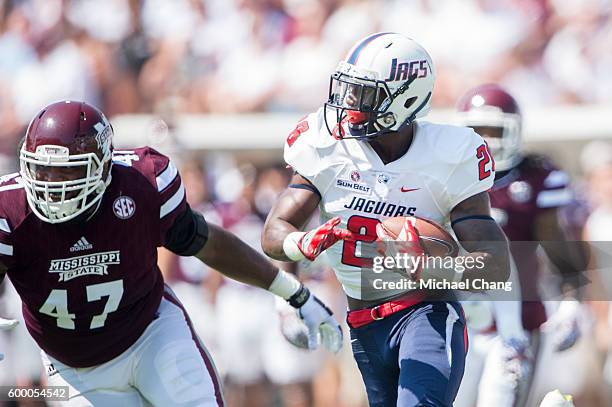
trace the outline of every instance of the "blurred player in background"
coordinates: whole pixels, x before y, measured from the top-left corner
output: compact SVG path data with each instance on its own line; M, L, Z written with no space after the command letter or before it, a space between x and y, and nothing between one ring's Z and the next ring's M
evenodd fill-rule
M580 308L575 298L568 297L563 300L552 317L548 319L539 291L542 267L538 254L538 244L529 242L539 242L550 260L565 279L561 282L565 291L575 293L578 272L585 270L584 255L576 244L565 244L567 238L557 210L571 203L573 198L568 175L553 165L546 157L524 153L522 149L522 116L517 102L506 90L494 84L476 86L468 92L458 101L458 119L461 125L471 127L486 140L495 160L496 171L495 182L489 192L493 216L509 238L514 263L517 269L523 301L510 302L504 301L483 302L477 306L490 308L496 317L483 325L483 321L477 321L479 333L473 336L464 380L457 399L457 406L525 406L541 346L540 331L546 321L546 329L552 336L550 341L556 353L573 347L580 336L579 324ZM467 307L466 312L469 322L471 313Z
M421 278L452 281L484 277L492 281L505 281L509 273L507 245L502 231L490 216L489 198L486 192L493 184L494 172L488 150L482 138L469 129L414 121L429 111L434 82L434 68L429 54L413 40L397 33L376 33L357 42L332 75L328 101L324 107L304 118L286 140L284 157L295 173L288 188L276 203L267 219L262 240L265 252L273 258L286 261L315 260L323 251L347 294L353 352L364 381L371 406L451 406L463 375L467 342L463 313L457 301L431 301L430 293L400 289L377 289L361 279L373 266L373 256L367 252L366 244L381 240L393 240L380 226L382 220L393 217L419 215L452 229L469 252L464 257L480 256L486 264L487 276L475 268L467 268L463 274L445 268L421 270ZM408 241L401 249L410 257L424 253L409 217L401 227ZM319 206L323 225L306 232L300 231Z
M157 247L163 246L179 255L194 256L228 276L268 290L284 298L297 309L307 326L312 347L323 341L328 348L337 351L341 343L342 332L328 309L292 276L276 268L261 255L230 233L205 221L203 216L189 207L180 175L168 158L148 147L125 151L112 151L113 128L98 109L84 102L64 101L45 106L31 121L20 151L21 172L2 177L0 188L0 261L2 277L7 274L23 301L22 309L28 330L40 347L49 385L69 386L71 405L225 405L220 384L212 361L193 329L188 316L178 299L165 285L157 264ZM11 328L15 321L0 320L0 328Z
M591 242L594 248L592 260L593 280L593 292L589 294L592 299L591 304L595 318L595 337L598 350L600 354L598 369L590 373L590 377L602 374L605 385L601 392L601 398L606 401L600 405L612 405L612 314L610 310L610 293L612 293L612 252L610 244L612 240L612 142L599 140L587 144L583 149L581 155L581 166L586 178L588 195L591 212L585 224L584 231L584 240Z

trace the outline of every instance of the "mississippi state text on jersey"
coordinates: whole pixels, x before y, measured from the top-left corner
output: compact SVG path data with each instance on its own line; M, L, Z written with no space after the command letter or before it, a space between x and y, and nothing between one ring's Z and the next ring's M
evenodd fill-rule
M0 261L8 267L7 273L23 301L23 312L27 329L38 344L47 354L72 367L85 367L97 365L112 359L131 346L155 317L163 292L163 280L157 265L157 247L164 244L165 233L172 225L176 216L186 209L185 192L176 168L166 157L150 148L141 148L130 151L115 151L113 156L112 181L105 191L100 206L94 216L86 222L72 222L53 224L40 220L30 209L19 174L4 176L0 185Z

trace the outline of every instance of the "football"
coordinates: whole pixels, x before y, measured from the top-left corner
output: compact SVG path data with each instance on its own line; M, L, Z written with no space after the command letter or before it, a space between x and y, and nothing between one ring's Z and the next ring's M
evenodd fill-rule
M459 246L455 239L440 225L430 220L415 216L416 221L415 228L418 232L421 245L428 256L438 256L442 257L449 256L454 257L458 255L459 250ZM383 220L382 224L385 229L392 237L396 238L401 229L406 217L394 217Z

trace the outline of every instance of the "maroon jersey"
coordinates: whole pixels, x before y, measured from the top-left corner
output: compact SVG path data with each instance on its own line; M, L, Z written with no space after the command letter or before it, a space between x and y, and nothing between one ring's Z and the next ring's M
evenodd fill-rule
M518 166L497 178L490 192L492 211L493 216L503 229L509 240L511 252L519 273L523 303L523 324L525 329L532 330L540 326L546 319L546 314L538 292L538 285L540 265L537 254L537 245L534 227L534 219L543 211L567 205L572 199L572 193L568 186L568 178L567 174L557 169L547 159L536 156L526 156ZM525 242L535 242L530 244Z
M0 259L8 268L7 273L23 301L23 313L27 328L40 347L49 355L72 367L86 367L101 364L119 355L135 342L154 318L162 296L163 280L157 265L157 247L163 245L166 231L170 228L178 214L185 210L185 193L179 174L168 158L150 148L146 147L128 151L116 151L113 157L112 180L105 192L95 215L85 223L70 222L55 224L43 222L30 210L17 173L3 177L0 186Z

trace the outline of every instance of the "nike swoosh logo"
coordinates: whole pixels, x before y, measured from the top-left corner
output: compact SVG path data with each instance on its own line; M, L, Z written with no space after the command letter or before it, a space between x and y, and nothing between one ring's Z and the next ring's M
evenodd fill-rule
M402 192L409 192L418 190L421 188L409 188L401 187L400 190Z

